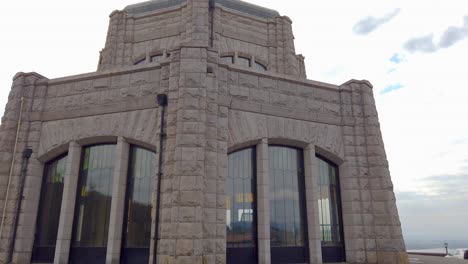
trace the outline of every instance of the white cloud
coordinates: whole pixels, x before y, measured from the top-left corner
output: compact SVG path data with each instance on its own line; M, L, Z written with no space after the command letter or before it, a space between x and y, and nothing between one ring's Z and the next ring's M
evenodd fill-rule
M398 15L401 10L402 9L395 9L395 10L387 14L382 17L378 17L378 18L370 16L363 19L359 21L354 25L353 30L356 34L365 35L366 35L377 29L379 27L393 19L394 17Z

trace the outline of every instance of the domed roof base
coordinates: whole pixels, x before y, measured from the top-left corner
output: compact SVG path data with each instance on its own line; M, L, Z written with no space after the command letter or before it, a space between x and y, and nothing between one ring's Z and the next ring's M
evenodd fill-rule
M276 17L281 15L277 11L252 4L239 0L215 0L216 3L221 5L227 8L231 9L254 16L268 19ZM144 2L131 5L124 8L125 11L131 14L138 14L150 12L162 9L179 5L187 1L185 0L152 0Z

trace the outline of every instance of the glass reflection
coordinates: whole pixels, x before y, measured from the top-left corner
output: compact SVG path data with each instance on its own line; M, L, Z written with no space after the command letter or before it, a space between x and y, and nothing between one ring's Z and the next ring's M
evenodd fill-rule
M47 164L46 165L41 195L41 200L37 223L37 228L35 246L55 246L57 237L63 192L65 169L66 167L67 155Z
M291 247L304 246L304 225L303 221L304 209L304 197L302 193L302 189L304 178L303 174L302 153L299 149L277 146L269 146L269 175L270 197L270 225L271 247Z
M154 170L155 162L155 154L152 152L142 148L134 146L133 145L130 152L129 175L127 188L128 190L126 220L126 226L123 243L124 247L132 247L149 248L150 243L151 227L152 193L153 195L155 174Z
M99 145L84 148L83 150L76 205L75 221L73 237L74 237L72 245L80 247L106 247L108 235L108 228L111 205L113 176L115 155L115 145Z
M317 158L318 164L319 198L318 202L319 210L320 226L322 243L337 243L341 241L341 235L340 224L338 184L337 173L337 168L333 165L318 157Z
M233 153L228 156L228 169L226 205L227 210L226 215L227 243L227 247L255 247L255 237L256 227L255 229L254 194L253 189L255 185L255 176L253 160L254 160L254 150L250 148Z

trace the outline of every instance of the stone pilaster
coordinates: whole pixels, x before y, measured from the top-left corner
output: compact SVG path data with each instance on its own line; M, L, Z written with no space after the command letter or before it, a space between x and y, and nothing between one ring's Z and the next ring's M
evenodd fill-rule
M20 179L22 159L23 152L25 148L29 148L33 149L33 153L37 151L38 139L38 124L30 122L30 116L33 108L35 95L39 98L44 97L48 79L36 73L25 73L19 72L13 79L13 83L0 128L0 222L4 222L0 229L0 262L6 260L9 251L11 247L14 226L16 215L16 209L19 205L18 197L20 189ZM29 220L35 215L33 204L37 201L36 194L38 193L30 192L31 182L25 181L27 187L22 208L26 208L19 216L18 226L17 241L14 246L13 255L13 260L19 263L27 263L27 259L32 247L32 241L28 235L33 232L34 223ZM30 160L28 167L28 174L36 176L41 167L36 160L35 154Z
M54 261L55 264L67 264L69 259L70 248L72 236L72 231L75 208L76 196L80 165L81 151L81 146L74 141L69 143L68 155L66 165L64 180L64 185L58 230L57 239Z
M111 13L106 41L105 48L101 51L100 60L98 67L98 71L103 71L123 64L124 43L127 12L115 10Z
M298 58L297 58L295 53L294 38L292 30L292 20L286 16L281 17L282 27L282 35L281 37L283 41L284 55L284 64L285 69L284 70L285 74L293 76L300 76L300 71Z
M208 27L208 0L188 0L186 8L186 30L183 35L185 40L179 53L173 52L170 77L167 133L168 137L166 143L167 149L174 149L173 154L168 151L165 165L169 171L163 182L163 189L161 225L158 259L158 263L217 263L217 248L221 246L219 242L223 241L222 247L225 247L225 240L217 241L216 236L217 211L218 205L217 188L218 168L216 163L218 152L217 120L218 116L217 95L217 84L213 78L207 76L207 65L209 32Z
M42 123L37 121L32 121L27 123L26 134L26 148L32 149L32 154L29 159L25 177L23 197L21 206L14 249L13 260L14 263L29 263L31 256L34 239L36 221L39 204L44 167L43 163L38 160L38 153L40 137L40 132ZM33 96L30 100L30 106L29 113L36 113L43 110L48 80L44 78L40 78L34 83Z
M113 176L113 181L112 198L110 216L106 257L106 263L111 264L116 264L120 263L121 244L124 216L124 215L127 181L129 155L130 147L123 137L119 137L116 148L116 158Z
M275 48L276 70L278 73L285 74L285 69L286 65L285 58L285 51L284 46L285 48L285 40L283 34L283 18L279 17L277 17L273 20L275 20L274 29L274 45L273 45Z
M223 106L219 106L218 117L218 150L217 163L218 173L216 191L217 195L216 234L216 264L222 264L226 263L226 182L228 171L228 161L227 150L229 130L228 123L228 108Z
M159 237L156 237L157 231L161 230L156 230L156 225L161 223L160 217L158 220L158 211L160 215L163 209L159 207L158 193L162 192L159 188L159 181L161 180L159 174L159 165L160 167L159 161L161 153L160 142L158 141L156 148L156 152L154 156L154 166L155 180L153 183L152 204L151 219L151 237L150 246L149 263L154 263L155 254L155 247L157 247ZM163 135L160 135L161 127L162 107L158 107L156 131L158 131L158 138ZM159 196L159 199L161 199L161 196Z
M270 210L269 187L269 164L268 143L266 137L256 146L257 178L257 212L258 246L258 260L260 264L271 264L270 236Z
M304 161L305 183L306 205L307 210L306 214L307 216L309 255L309 260L311 264L321 264L322 262L321 240L320 229L319 210L317 202L319 198L318 195L319 191L318 186L318 170L316 158L315 147L313 144L308 144L304 150Z
M344 218L351 226L345 226L345 235L348 261L372 263L408 263L395 198L386 156L371 84L367 81L350 80L341 87L348 95L342 94L342 100L343 114L351 117L355 120L354 126L344 127L346 161L344 166L340 170L343 180L342 186Z

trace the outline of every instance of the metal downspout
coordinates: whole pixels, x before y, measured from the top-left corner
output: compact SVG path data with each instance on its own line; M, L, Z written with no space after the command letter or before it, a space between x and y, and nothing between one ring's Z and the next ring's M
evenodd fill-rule
M210 24L210 47L213 48L214 44L214 19L215 1L213 0L209 0L209 6L210 22L211 26Z
M158 167L158 171L157 178L158 176L157 191L157 204L155 220L155 231L153 251L153 264L157 264L157 250L159 234L159 223L161 199L161 184L163 172L163 146L165 134L164 133L164 122L165 108L168 103L166 94L157 94L157 101L161 110L161 118L159 138L159 154Z
M2 217L0 227L0 241L1 239L3 234L3 230L5 219L6 211L9 195L12 178L13 172L14 171L15 159L19 137L19 131L20 131L22 115L24 102L24 97L21 97L20 111L17 123L17 128L15 141L12 159L10 168L8 181L6 194L5 196L5 200L3 208Z

